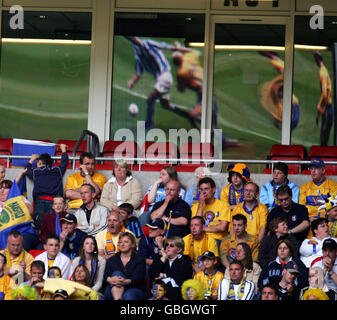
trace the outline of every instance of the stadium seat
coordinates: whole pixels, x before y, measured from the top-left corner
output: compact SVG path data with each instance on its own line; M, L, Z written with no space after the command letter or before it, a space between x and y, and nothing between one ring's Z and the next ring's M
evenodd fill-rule
M145 161L140 167L142 171L154 171L161 170L165 166L171 166L177 163L177 161L170 161L170 159L177 159L178 155L177 146L172 142L165 142L145 141L141 148L140 153L140 158L165 158L165 161L159 160L161 161Z
M101 157L116 157L121 158L125 157L129 158L133 158L137 157L138 146L135 141L115 141L109 140L104 143L102 152L101 153ZM96 165L96 169L109 170L113 168L114 160L103 160L101 163ZM131 167L130 169L133 169L133 165L136 161L128 161Z
M62 153L60 148L60 144L65 144L67 147L67 153L70 157L78 141L76 140L67 140L61 139L57 141L55 152L55 156L61 156ZM83 140L79 146L75 154L75 156L80 156L82 153L87 151L87 141ZM75 162L75 168L79 168L80 164L78 159ZM60 164L60 160L56 160L53 165L56 166ZM70 162L67 167L68 169L72 168L72 164Z
M287 160L305 160L306 158L306 151L303 145L290 145L274 144L271 149L270 153L267 157L267 159L272 160L286 161ZM289 170L293 170L294 174L299 174L301 171L302 165L300 164L287 164Z
M13 140L10 138L4 138L0 139L0 154L3 155L12 155L13 149ZM6 167L8 167L7 159L0 159L0 163L1 163ZM11 160L9 163L9 168L11 165Z
M323 160L324 161L337 161L337 146L319 146L315 145L310 147L308 155L310 161L311 160L315 158L319 158ZM328 175L337 175L337 164L335 165L330 164L330 165L326 164L326 170L325 174Z
M214 155L214 150L213 145L214 144L210 143L186 142L181 144L179 152L180 154L180 161L179 166L175 167L177 171L184 172L192 172L198 167L202 166L206 166L206 163L201 161L199 162L193 162L188 160L193 159L212 159ZM208 166L212 166L212 163L209 163ZM188 159L187 161L182 159Z

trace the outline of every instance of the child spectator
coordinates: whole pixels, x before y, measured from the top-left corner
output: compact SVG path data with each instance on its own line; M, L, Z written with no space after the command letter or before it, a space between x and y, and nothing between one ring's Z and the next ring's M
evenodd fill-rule
M222 272L216 270L216 266L217 262L216 258L213 252L207 250L201 257L200 259L202 262L204 269L195 274L194 279L199 280L202 284L204 288L205 292L205 300L217 300L218 290L219 285L224 276Z
M129 203L122 203L118 208L125 227L127 229L133 232L137 239L141 238L143 234L142 230L141 225L137 217L133 216L134 206Z
M166 296L166 286L164 281L160 280L155 280L152 285L151 290L151 298L148 300L168 300L168 298Z
M46 213L51 213L52 211L53 198L57 195L63 195L63 176L66 170L69 160L66 150L66 145L61 143L60 148L62 152L61 163L59 166L52 167L53 162L49 154L46 153L41 155L33 154L26 167L26 175L34 181L33 196L35 210L34 213L34 222L36 227L39 232L43 218ZM33 168L32 164L37 159L37 167Z

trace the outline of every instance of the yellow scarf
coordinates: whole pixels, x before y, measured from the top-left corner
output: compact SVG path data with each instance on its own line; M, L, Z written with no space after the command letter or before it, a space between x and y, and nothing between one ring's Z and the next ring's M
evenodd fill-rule
M12 261L8 247L6 247L3 252L6 257L7 263L6 262L6 267L9 268L12 266ZM25 251L23 248L18 258L18 264L23 260L24 262L25 255Z
M229 289L227 297L227 300L235 300L235 296L234 285L230 279L229 281ZM243 277L240 283L239 291L238 296L239 300L241 300L244 294L245 287L246 283L246 279Z
M202 262L200 261L200 257L202 256L204 252L208 251L208 236L206 232L201 240L199 240L202 244L201 250L199 250L200 254L200 256L195 256L194 243L196 242L191 234L189 238L188 248L189 252L188 255L189 255L191 259L193 264L198 264L199 268L201 266Z
M112 240L112 233L108 231L107 230L106 239L106 249L107 255L116 254L118 251L119 253L119 243L120 235L125 232L125 228L124 225L121 229L118 239L117 245L117 249Z

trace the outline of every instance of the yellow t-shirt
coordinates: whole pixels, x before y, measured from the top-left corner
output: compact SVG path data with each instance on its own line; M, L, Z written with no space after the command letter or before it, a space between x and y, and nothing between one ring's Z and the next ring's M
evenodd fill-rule
M229 227L229 232L232 228L232 217L237 214L243 214L247 219L247 225L246 232L251 235L258 237L261 228L265 227L267 223L268 209L266 205L262 204L259 201L257 207L253 210L252 214L249 214L244 208L244 202L242 202L235 206L232 212L231 213L231 219Z
M12 291L10 284L11 279L8 275L4 274L0 276L0 301L3 300L11 300L11 289Z
M205 292L209 292L213 297L214 298L216 298L218 294L218 290L220 283L224 277L224 274L218 270L215 274L211 275L207 275L204 271L201 271L196 274L195 273L194 279L199 280L202 284L205 290Z
M79 189L83 184L85 180L85 179L84 175L83 177L80 172L78 172L68 176L65 187L65 191ZM105 183L107 182L106 177L102 174L95 172L93 176L92 175L92 179L102 192ZM77 199L69 201L69 208L80 208L83 203L84 202L80 199Z
M320 185L316 185L312 180L304 184L300 187L299 204L305 205L308 209L309 217L315 217L320 216L320 213L324 218L325 212L324 208L318 214L318 207L322 205L322 203L319 203L318 200L323 200L322 195L333 194L337 189L337 183L330 179L326 178L324 182Z
M204 202L202 210L202 215L206 222L206 226L212 227L218 225L220 221L230 221L230 208L229 204L220 200L216 199L212 204L208 205ZM228 233L227 231L223 232L213 233L207 232L210 236L216 239L222 240ZM192 207L191 211L192 211L191 217L195 217L197 212L199 203L195 203Z
M214 238L209 236L206 232L201 240L194 240L192 235L190 234L186 236L183 238L185 245L183 254L185 255L189 255L191 259L193 264L198 265L200 261L200 257L204 254L205 251L210 251L214 253L217 258L219 256L218 247L215 239Z

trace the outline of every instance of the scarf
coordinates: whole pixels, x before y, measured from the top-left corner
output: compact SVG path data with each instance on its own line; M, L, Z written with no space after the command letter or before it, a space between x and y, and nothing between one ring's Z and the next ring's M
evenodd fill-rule
M201 193L199 188L196 186L195 189L192 202L192 205L198 202L199 201L200 193Z
M119 234L117 245L117 249L112 240L112 233L108 231L107 230L106 239L106 249L107 255L115 254L120 251L119 250L120 236L120 235L125 232L125 227L123 226Z
M227 300L236 300L235 297L235 293L233 281L229 280L229 290L227 296ZM240 283L239 291L238 296L239 300L241 300L244 294L245 287L246 283L246 279L243 277Z
M232 205L236 205L237 203L241 203L243 201L244 191L244 185L241 190L236 190L232 184L231 183L229 190L229 204ZM240 196L237 200L237 198L236 194L237 192Z
M3 254L6 256L7 264L6 262L6 267L9 268L12 266L12 261L8 247L7 246L4 250ZM19 263L23 260L24 262L25 255L25 251L23 248L18 258L18 263Z
M337 235L337 221L334 221L331 226L330 233L330 234L332 237L336 237Z
M273 208L279 205L278 198L277 200L276 192L278 188L277 189L276 185L273 180L270 182L272 186L273 196L274 201L272 205L272 209ZM288 185L289 181L288 179L285 179L284 183L282 183Z
M60 217L58 213L56 213L55 229L56 234L57 234L59 237L62 231L61 228L60 220Z

